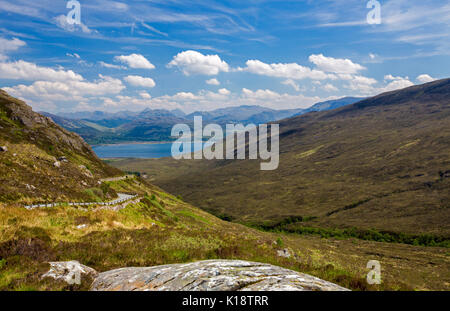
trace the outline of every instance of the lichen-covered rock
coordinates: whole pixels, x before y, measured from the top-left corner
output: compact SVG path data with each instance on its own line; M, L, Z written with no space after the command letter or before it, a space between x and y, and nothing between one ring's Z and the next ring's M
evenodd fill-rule
M124 268L100 273L92 285L91 290L98 291L245 291L344 291L348 289L315 277L272 265L238 260L210 260L192 263L167 265L143 268Z
M69 284L81 284L81 281L87 278L93 279L99 275L97 271L91 268L81 264L77 261L68 261L64 262L51 262L49 263L51 267L49 271L42 276L42 278L50 277L56 280L62 280Z

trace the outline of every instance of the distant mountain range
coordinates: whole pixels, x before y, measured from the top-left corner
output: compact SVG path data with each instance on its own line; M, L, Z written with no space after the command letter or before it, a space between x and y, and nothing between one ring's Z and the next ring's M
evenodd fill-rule
M127 142L168 141L173 140L171 136L171 130L174 125L180 123L193 124L194 116L202 116L204 122L213 123L224 125L229 123L258 124L276 121L314 111L321 111L333 109L362 100L362 98L350 97L318 103L307 109L300 109L278 110L257 106L244 105L244 106L223 108L211 111L200 111L188 114L180 110L148 109L140 112L122 111L114 113L99 111L84 111L80 112L55 114L41 112L42 114L51 118L61 126L80 135L90 144L103 144Z

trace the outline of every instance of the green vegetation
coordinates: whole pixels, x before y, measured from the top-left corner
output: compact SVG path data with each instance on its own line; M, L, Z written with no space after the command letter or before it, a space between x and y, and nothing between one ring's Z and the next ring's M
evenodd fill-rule
M372 241L392 243L401 243L413 245L440 247L450 248L450 239L446 237L429 235L429 234L414 235L395 232L380 232L376 230L363 230L355 228L339 229L322 228L301 226L293 222L286 221L273 225L257 225L247 224L248 226L265 231L281 233L293 233L303 235L310 235L308 234L318 235L323 238L334 238L343 239L354 238Z
M98 179L123 174L122 172L104 164L101 160L97 158L88 145L76 135L63 129L48 119L32 111L32 109L23 102L8 95L0 89L0 145L8 148L8 152L0 152L0 202L7 202L11 204L32 204L56 202L66 202L70 199L81 201L95 200L106 197L114 197L114 193L103 192L103 196L93 188L98 187ZM66 161L58 161L60 157L65 157Z
M278 169L273 171L260 171L260 161L251 160L229 161L225 160L203 161L175 160L170 158L156 159L127 159L110 163L115 167L125 170L145 172L151 181L174 195L180 195L188 202L216 215L224 215L235 222L250 223L262 226L282 221L293 215L303 215L313 217L302 221L304 227L331 229L340 228L356 228L363 231L371 230L415 236L427 235L448 239L450 235L449 209L450 204L450 108L448 101L450 91L450 78L381 95L331 111L312 113L280 121L280 164ZM436 243L442 245L442 238L432 238ZM408 243L414 243L415 237L406 239Z

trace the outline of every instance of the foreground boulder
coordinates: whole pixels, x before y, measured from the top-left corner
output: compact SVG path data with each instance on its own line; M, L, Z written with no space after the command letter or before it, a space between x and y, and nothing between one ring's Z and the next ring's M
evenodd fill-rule
M64 281L69 284L80 284L83 279L89 278L93 279L99 274L95 270L91 268L81 264L77 261L68 261L66 262L50 262L50 270L41 277L44 278L48 277L56 280L60 280Z
M348 289L306 274L267 264L235 260L208 260L185 264L176 264L142 268L123 268L100 273L93 283L91 289L95 291L344 291Z

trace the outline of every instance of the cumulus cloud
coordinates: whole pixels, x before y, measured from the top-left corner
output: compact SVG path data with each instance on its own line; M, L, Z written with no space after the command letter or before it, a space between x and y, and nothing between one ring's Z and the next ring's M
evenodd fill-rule
M142 92L139 93L139 94L141 98L146 99L151 99L151 95L144 91Z
M392 81L399 80L409 79L408 77L394 76L391 74L384 76L384 80L388 81Z
M423 74L419 75L416 79L418 81L422 83L426 83L431 82L436 80L436 79L427 74Z
M288 80L285 80L281 82L282 84L290 86L296 90L297 92L300 91L300 87L295 81L291 79L286 79Z
M0 63L0 78L5 79L37 80L56 81L65 81L69 80L74 81L79 81L84 80L82 76L70 70L67 71L63 69L55 69L47 67L42 67L32 63L21 60L14 62L10 62Z
M325 85L321 88L324 90L328 92L334 91L338 91L338 89L333 85L329 83Z
M58 81L37 81L30 85L20 85L4 88L4 90L14 96L22 98L27 101L38 102L57 102L64 101L68 102L73 101L87 101L86 96L99 96L120 93L125 87L121 80L106 76L100 75L98 81L91 82L74 80Z
M318 69L326 72L346 74L355 74L364 69L366 68L347 59L338 59L330 57L326 57L322 54L314 55L314 54L309 56L309 61L314 64L315 64Z
M152 63L147 60L143 55L132 53L134 54L117 56L116 55L115 60L124 63L128 65L128 67L135 69L154 69L155 67Z
M26 46L26 43L20 39L14 38L10 40L4 38L0 38L0 62L1 60L5 60L9 57L6 54L10 52L15 51L24 46Z
M226 88L222 88L218 90L218 93L221 95L226 95L224 96L230 95L231 92L227 89Z
M175 67L179 68L186 76L198 74L207 75L216 75L222 72L229 72L229 65L224 61L217 55L204 55L196 51L190 50L180 53L173 57L173 60L166 66L170 67L168 68Z
M401 79L398 79L394 80L384 87L381 88L377 91L380 93L392 91L415 85L413 83L407 79L403 79L405 78Z
M135 75L130 75L126 77L125 76L124 80L131 85L139 87L145 87L152 88L156 85L153 79L139 76Z
M304 79L308 78L317 80L321 80L329 78L327 74L322 71L317 70L313 70L307 67L300 65L296 63L276 63L268 64L258 60L248 60L246 63L247 67L237 69L240 71L244 71L260 75L297 80Z
M126 67L124 66L119 65L111 64L101 61L99 63L101 67L113 69L126 69Z
M215 78L211 78L213 79L206 80L206 83L210 85L220 85L220 82Z
M242 91L243 96L254 99L261 99L266 100L275 99L280 97L280 94L271 90L267 89L264 90L260 89L256 91L252 91L246 88L243 88Z
M67 16L65 15L58 15L54 20L56 25L61 28L67 31L72 32L81 31L88 34L92 32L92 30L88 28L85 24L82 23L78 24L69 24L67 20Z
M390 74L384 76L384 86L379 86L377 81L374 79L361 76L351 76L348 84L343 87L358 92L358 94L368 96L376 95L382 93L396 90L408 87L414 85L409 79L408 77L394 76Z

